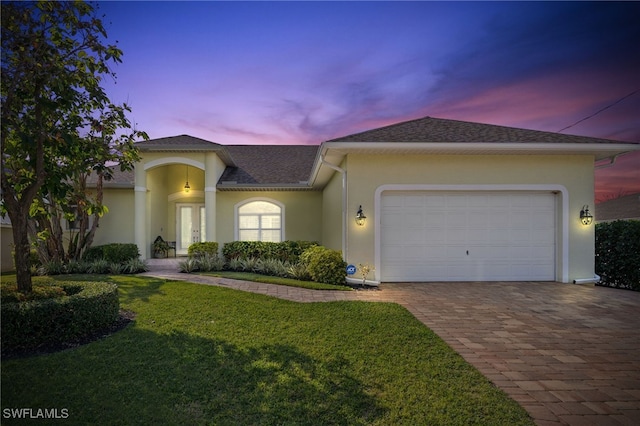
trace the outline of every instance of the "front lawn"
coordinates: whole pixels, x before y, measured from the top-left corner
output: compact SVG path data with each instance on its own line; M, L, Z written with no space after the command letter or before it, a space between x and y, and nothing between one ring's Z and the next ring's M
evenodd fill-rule
M8 408L67 409L69 418L59 421L66 424L170 424L273 425L277 424L410 425L504 425L533 424L524 410L493 385L401 306L388 303L345 302L301 304L224 288L130 276L114 276L120 287L121 308L137 312L135 323L113 335L82 347L44 356L2 361L2 413ZM3 418L3 424L11 424L11 419Z
M206 272L201 275L205 275L240 280L258 282L296 287L319 290L350 291L352 287L321 283L312 281L305 281L289 278L265 275L251 272L225 271L217 271L215 272Z

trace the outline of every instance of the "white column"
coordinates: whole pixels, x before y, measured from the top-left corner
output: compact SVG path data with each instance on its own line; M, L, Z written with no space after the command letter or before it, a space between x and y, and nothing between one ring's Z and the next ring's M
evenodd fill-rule
M205 160L205 210L206 232L206 241L215 242L216 240L216 187L218 176L218 156L214 153L206 153Z
M134 189L135 193L134 206L134 234L135 244L138 246L142 259L148 259L150 256L150 243L147 239L146 231L147 225L147 197L146 176L146 172L141 164L135 170L135 178Z

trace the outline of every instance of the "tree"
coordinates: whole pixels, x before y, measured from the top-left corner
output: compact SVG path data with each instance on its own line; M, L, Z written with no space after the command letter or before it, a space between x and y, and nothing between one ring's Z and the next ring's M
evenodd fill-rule
M138 155L133 146L133 138L144 134L132 130L129 135L117 136L118 128L131 129L125 114L130 108L112 104L100 84L103 77L116 77L108 65L121 62L122 52L114 45L106 44L107 34L93 6L82 2L44 2L2 2L1 27L2 34L1 127L1 173L2 205L12 221L18 289L22 292L31 292L29 220L34 217L41 225L44 219L66 210L74 189L82 190L80 177L92 171L102 178L109 175L108 161L119 160L121 168L130 168ZM46 229L39 229L40 236L45 238L47 245L54 246L58 243ZM98 201L94 209L86 208L84 212L104 210Z

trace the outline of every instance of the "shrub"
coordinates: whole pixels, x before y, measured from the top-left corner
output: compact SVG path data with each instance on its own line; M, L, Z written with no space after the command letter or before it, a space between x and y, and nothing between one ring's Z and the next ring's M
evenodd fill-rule
M262 269L264 274L273 276L284 277L288 277L288 270L291 265L288 261L284 261L277 259L267 259L262 261Z
M62 288L67 295L59 297L12 303L3 303L0 308L1 314L1 327L3 351L7 349L24 349L35 348L43 345L67 342L88 335L95 331L113 324L117 318L119 310L119 304L116 285L112 283L98 282L61 282L55 282L55 286Z
M88 272L90 267L90 263L85 261L82 261L70 260L67 265L66 270L67 268L67 273L72 274L83 274Z
M199 266L199 270L204 272L219 271L223 270L225 266L224 258L216 254L214 255L209 254L205 254L198 258Z
M116 275L124 273L125 268L125 264L112 262L109 265L109 272L110 274L114 274Z
M308 272L307 265L301 262L299 262L290 265L287 271L287 277L303 281L310 281L311 277Z
M89 270L88 268L88 273L95 274L106 274L110 273L111 267L111 263L105 259L99 259L90 263Z
M227 261L227 269L231 270L232 271L242 271L243 265L243 261L240 259L236 258L232 258Z
M124 263L124 268L123 273L128 274L134 274L148 271L148 266L146 262L138 258L130 259Z
M186 273L190 273L195 272L199 270L199 260L195 258L187 258L186 260L182 261L178 264L180 272Z
M205 255L213 256L218 254L218 242L197 242L190 245L188 249L188 257L201 257Z
M62 261L58 260L51 260L44 263L36 269L36 274L41 276L48 275L58 275L66 273L65 265Z
M596 236L595 247L596 251L595 266L596 272L601 278L600 285L629 289L640 291L640 246L640 221L619 221L596 224Z
M346 263L342 258L341 252L321 246L313 246L304 251L300 258L300 262L305 265L309 274L314 281L328 284L341 285L345 285L346 271Z
M63 288L57 285L54 285L49 282L33 282L32 288L32 292L26 294L22 293L17 290L17 284L14 282L3 283L1 284L0 297L0 304L21 302L59 297L66 295Z
M227 260L238 259L258 258L263 260L270 259L276 259L285 262L296 263L303 252L308 248L317 244L316 242L302 241L285 241L277 243L273 242L247 241L234 241L223 245L222 253Z
M101 259L105 259L109 262L116 263L123 263L131 259L137 259L140 255L137 245L133 244L112 243L107 245L95 246L86 251L83 259L87 261L93 261Z

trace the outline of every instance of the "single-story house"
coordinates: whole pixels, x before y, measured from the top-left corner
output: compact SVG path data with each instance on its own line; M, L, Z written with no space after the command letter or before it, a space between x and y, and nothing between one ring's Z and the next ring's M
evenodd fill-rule
M184 255L193 241L217 241L220 245L235 240L311 240L341 251L347 263L372 265L375 282L428 281L540 281L585 282L597 280L594 270L594 224L585 225L579 216L586 206L594 205L594 162L639 149L640 144L444 119L425 117L326 141L319 145L224 145L186 135L137 142L142 158L133 171L105 184L105 203L111 211L102 218L94 244L113 242L136 243L145 259L151 255L151 244L157 236L177 243L177 255ZM367 218L356 219L358 211Z

